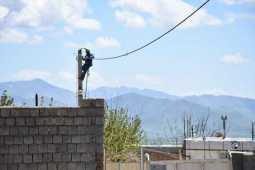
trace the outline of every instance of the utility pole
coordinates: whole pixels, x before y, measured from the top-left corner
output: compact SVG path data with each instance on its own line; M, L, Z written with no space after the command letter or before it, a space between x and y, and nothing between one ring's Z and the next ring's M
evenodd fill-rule
M255 121L252 121L252 140L253 142L255 135L254 137L255 133L254 135L254 129Z
M81 102L83 98L83 81L80 79L82 70L82 50L80 49L78 50L77 61L77 103L79 107L81 103Z
M192 125L191 128L191 136L193 139L194 135L194 125Z
M226 115L222 115L221 118L223 122L223 132L224 130L223 135L223 139L227 138L226 137L226 124L227 116Z
M35 97L35 105L37 108L38 104L38 94L36 92Z
M184 127L183 126L184 129L184 139L186 139L186 114L184 114L183 122L184 124L183 123Z
M87 79L88 77L88 72L90 68L93 64L94 55L87 49L86 48L82 48L78 50L77 61L77 100L78 106L81 106L81 103L83 99L83 81L87 74ZM86 81L86 91L87 89L87 84L88 78ZM84 51L85 53L82 52Z

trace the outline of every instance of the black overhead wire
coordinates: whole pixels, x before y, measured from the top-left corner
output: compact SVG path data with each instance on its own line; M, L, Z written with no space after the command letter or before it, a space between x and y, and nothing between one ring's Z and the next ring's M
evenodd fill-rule
M112 57L100 58L93 58L96 60L108 60L115 59L127 56L131 54L141 50L154 43L162 38L168 34L173 31L191 17L207 4L210 0L205 1L203 4L202 4L195 10L186 17L173 27L169 30L163 34L156 38L144 45L138 48L123 54L116 56Z

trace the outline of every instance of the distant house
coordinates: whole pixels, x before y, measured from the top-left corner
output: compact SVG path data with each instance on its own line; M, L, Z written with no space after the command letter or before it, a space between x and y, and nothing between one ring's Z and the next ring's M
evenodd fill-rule
M204 138L201 137L197 138L189 138L184 140L184 154L186 155L186 159L192 159L190 160L199 159L223 159L228 157L228 155L229 151L248 152L254 152L255 150L255 142L254 140L253 142L251 138L227 138L223 139L222 137L208 137Z

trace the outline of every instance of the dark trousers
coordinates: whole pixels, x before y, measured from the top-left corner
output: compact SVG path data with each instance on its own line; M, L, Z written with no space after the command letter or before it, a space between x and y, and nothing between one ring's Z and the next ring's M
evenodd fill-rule
M82 67L82 71L80 79L83 80L84 80L86 74L89 69L92 65L92 60L86 60L84 65Z

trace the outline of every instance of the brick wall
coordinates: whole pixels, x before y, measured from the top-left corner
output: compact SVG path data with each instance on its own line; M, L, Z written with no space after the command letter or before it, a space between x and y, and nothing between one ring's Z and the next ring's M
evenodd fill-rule
M0 170L103 170L103 136L104 114L104 100L88 100L83 102L82 107L78 108L0 108Z

